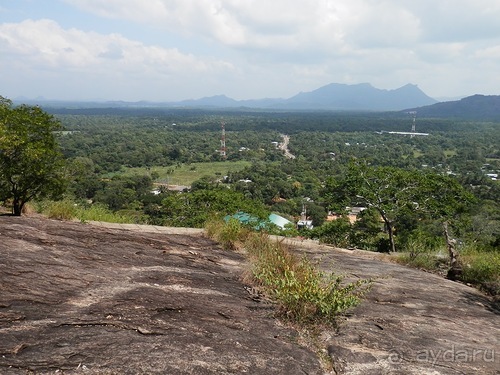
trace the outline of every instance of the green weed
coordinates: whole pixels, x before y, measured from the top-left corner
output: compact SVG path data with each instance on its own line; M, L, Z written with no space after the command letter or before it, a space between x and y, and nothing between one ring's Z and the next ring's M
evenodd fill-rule
M82 222L93 221L99 221L117 223L137 223L134 217L124 214L117 213L112 211L105 206L101 204L93 204L89 206L79 206L76 217Z
M256 282L264 288L279 304L280 315L300 323L310 323L320 321L333 322L336 316L357 305L365 291L362 286L368 282L364 280L342 286L342 277L332 274L326 274L320 271L306 258L298 258L287 249L283 242L266 240L261 235L255 234L260 237L257 242L268 242L259 248L252 248L250 255L252 262L252 272Z
M230 222L217 229L231 233L231 238L241 241L241 245L246 250L250 265L250 280L255 284L269 297L277 302L279 315L284 318L301 324L310 323L334 323L337 316L360 303L361 299L368 289L370 284L368 280L361 280L356 282L345 284L342 277L334 274L327 274L317 269L306 257L300 258L293 254L282 241L272 240L266 233L245 231L243 235L236 235L237 226ZM219 238L212 227L208 233L215 239Z
M37 211L42 213L48 217L52 219L61 220L71 220L77 216L77 208L74 202L70 200L63 200L59 201L48 201L40 202L35 205Z
M447 257L442 250L434 250L421 241L414 239L409 239L405 245L405 251L398 254L396 259L399 263L408 265L415 268L431 271L438 271L444 267L445 267L448 260Z
M59 201L46 201L36 202L35 207L38 212L52 219L67 220L77 219L83 222L94 221L98 221L118 223L136 223L138 219L133 216L122 213L116 213L110 210L105 206L101 204L93 204L89 205L85 204L78 204L71 200L66 199Z
M481 251L473 247L464 249L461 255L461 261L463 265L461 280L464 282L479 286L480 288L489 293L496 296L500 295L500 251Z
M234 250L241 246L244 243L249 232L249 229L244 227L238 219L231 218L226 222L219 220L213 220L206 223L205 228L207 235L220 243L225 250Z
M472 245L464 248L459 253L459 261L461 265L461 270L458 280L475 286L492 295L496 296L500 295L500 252L496 251L486 251L479 249ZM397 254L396 258L396 262L416 268L427 270L433 272L439 272L445 274L449 266L449 259L446 250L442 249L434 250L430 250L420 243L410 241L407 245L407 252Z

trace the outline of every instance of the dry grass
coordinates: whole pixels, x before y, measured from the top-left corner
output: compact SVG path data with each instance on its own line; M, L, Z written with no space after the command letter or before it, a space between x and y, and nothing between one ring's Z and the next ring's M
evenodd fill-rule
M217 226L213 224L206 230L210 237L216 240L223 239L223 247L227 249L244 248L249 260L249 269L246 278L277 303L279 316L286 319L300 324L319 323L335 324L335 318L350 308L359 304L362 298L369 288L370 284L369 280L362 280L351 283L344 283L342 277L334 274L326 274L317 269L306 257L300 258L291 252L282 240L272 240L267 234L253 232L233 222Z

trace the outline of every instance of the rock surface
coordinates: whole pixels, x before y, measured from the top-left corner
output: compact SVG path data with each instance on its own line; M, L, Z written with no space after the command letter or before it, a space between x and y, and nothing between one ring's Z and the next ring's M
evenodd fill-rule
M443 279L438 276L390 263L373 253L334 249L308 242L290 241L291 248L316 260L324 270L335 270L346 275L347 279L374 278L373 288L364 302L343 319L337 331L325 330L318 339L333 362L333 369L322 368L315 352L298 344L303 341L296 332L273 319L273 305L254 293L240 281L246 263L240 254L224 251L215 243L202 236L199 230L108 224L104 227L78 223L61 222L33 217L0 216L0 374L46 373L163 374L321 374L329 371L333 374L500 374L500 312L487 297L470 287Z
M500 309L489 298L473 288L423 271L412 269L387 261L385 255L357 250L353 251L329 248L316 245L310 246L291 244L295 250L306 253L326 271L333 271L345 275L347 279L373 278L372 288L365 301L357 307L346 317L335 335L323 334L323 343L333 361L337 374L359 375L376 374L412 374L416 375L459 374L500 374Z
M0 221L0 374L48 373L163 374L323 374L315 353L299 345L296 332L279 324L272 316L273 306L248 293L240 281L244 257L233 252L222 251L217 244L199 235L191 234L170 234L168 230L149 233L33 218L19 218L3 216Z

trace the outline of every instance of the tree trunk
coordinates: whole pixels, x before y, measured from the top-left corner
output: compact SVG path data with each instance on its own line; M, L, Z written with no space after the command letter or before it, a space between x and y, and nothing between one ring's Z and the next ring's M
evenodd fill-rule
M381 216L384 221L384 224L386 229L389 236L390 249L389 250L390 253L394 253L396 251L395 247L394 232L394 228L391 221L385 216L384 212L380 211Z
M393 253L396 251L395 245L394 234L394 229L392 225L392 223L387 223L387 227L388 231L390 246L390 252Z
M462 268L459 259L459 254L455 248L456 244L455 240L450 238L448 228L448 223L444 221L443 225L445 238L446 239L447 247L449 255L450 263L450 267L447 274L447 278L453 280L458 280L462 273Z
M14 198L12 206L12 212L14 216L21 216L22 212L22 207L23 209L24 202L20 201L18 198Z

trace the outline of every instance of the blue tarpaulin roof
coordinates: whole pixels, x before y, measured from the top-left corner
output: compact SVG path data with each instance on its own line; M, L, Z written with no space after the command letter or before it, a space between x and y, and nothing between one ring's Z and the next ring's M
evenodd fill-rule
M265 228L267 222L263 220L244 212L240 211L232 215L228 215L223 219L227 222L232 218L236 219L242 223L245 224L253 225L255 229L259 230L260 229ZM268 220L270 222L282 229L285 229L285 225L289 224L293 224L292 222L281 216L276 214L270 214Z
M285 229L285 226L288 224L293 224L292 222L281 216L276 214L270 214L269 217L269 221L276 225L282 229Z
M249 214L241 211L232 215L228 215L223 218L226 222L228 221L232 218L237 220L241 222L242 224L251 225L257 230L264 228L266 226L266 222L258 218L259 217L252 216Z

